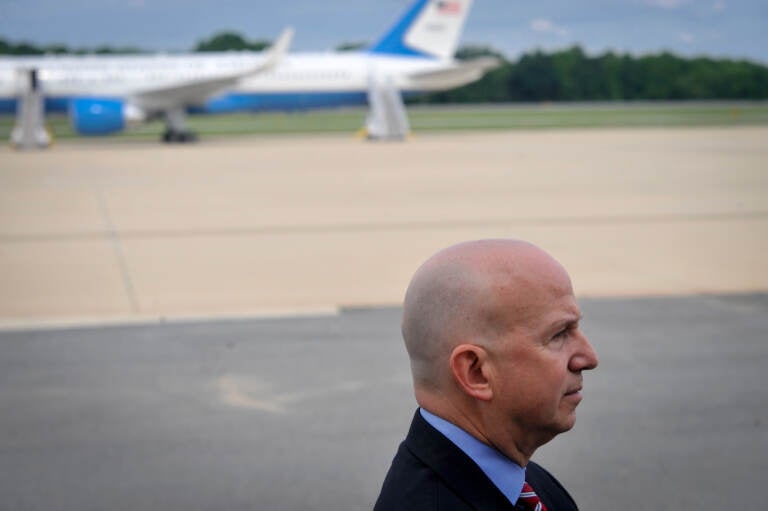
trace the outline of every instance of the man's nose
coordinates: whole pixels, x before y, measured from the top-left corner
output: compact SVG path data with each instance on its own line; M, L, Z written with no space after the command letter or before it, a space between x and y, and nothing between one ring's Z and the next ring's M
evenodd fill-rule
M596 352L584 334L579 331L578 334L578 344L576 350L569 363L569 369L575 372L594 369L598 366L599 361Z

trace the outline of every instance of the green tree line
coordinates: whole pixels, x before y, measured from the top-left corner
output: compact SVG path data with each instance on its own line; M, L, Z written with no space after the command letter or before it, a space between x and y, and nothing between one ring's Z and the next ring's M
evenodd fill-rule
M642 56L623 55L607 52L597 56L588 56L578 45L570 48L549 53L535 51L524 54L515 62L508 61L499 53L487 48L466 47L457 52L457 58L467 59L485 55L498 57L502 63L500 67L486 74L481 80L457 89L428 95L416 101L434 103L584 101L629 100L695 100L718 99L768 99L768 67L745 60L715 59L706 57L684 58L668 52Z
M106 45L90 48L71 48L65 45L59 44L42 45L42 46L27 42L22 42L16 43L0 38L0 55L43 55L47 54L60 55L108 54L144 54L149 52L136 47L114 47Z
M768 99L768 66L744 60L716 59L706 57L684 58L668 52L641 56L608 52L594 56L588 55L578 46L552 52L534 51L526 53L514 61L507 60L505 56L491 48L468 46L458 50L457 59L468 59L483 56L495 56L502 64L476 82L460 88L421 96L409 101L417 103L466 103L578 101L727 99ZM100 54L149 53L137 48L104 46L92 49L72 49L62 45L37 46L30 43L13 43L0 38L0 54L26 55L95 53ZM221 32L197 43L192 51L262 50L270 45L268 40L249 41L235 32ZM338 50L352 50L364 47L364 43L347 43L339 45Z
M123 47L115 47L104 45L93 48L71 48L65 45L59 44L44 45L42 46L27 42L14 43L0 37L0 55L41 55L50 54L59 55L70 54L74 55L91 54L148 54L149 50L129 46ZM223 31L215 34L209 38L200 40L193 48L192 52L208 52L237 50L260 51L268 47L271 43L266 40L259 40L249 41L236 32Z

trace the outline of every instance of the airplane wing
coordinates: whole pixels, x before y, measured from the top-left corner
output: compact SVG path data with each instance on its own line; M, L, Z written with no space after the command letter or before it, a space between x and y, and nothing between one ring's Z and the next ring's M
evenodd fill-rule
M474 77L479 78L486 72L499 66L502 63L496 57L480 57L480 58L464 61L455 61L453 66L439 69L413 73L409 74L409 78L416 82L426 82L449 83L458 80L464 80L470 77Z
M209 97L234 85L243 78L268 71L277 65L288 51L293 34L293 30L289 27L284 30L275 42L266 52L264 60L257 66L247 70L236 73L218 76L206 79L182 82L162 87L138 91L133 96L135 103L140 106L149 109L159 109L202 104Z

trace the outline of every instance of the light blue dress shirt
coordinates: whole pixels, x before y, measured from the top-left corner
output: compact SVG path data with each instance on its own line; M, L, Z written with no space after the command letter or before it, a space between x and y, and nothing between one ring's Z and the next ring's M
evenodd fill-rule
M512 505L516 503L521 493L525 479L525 470L496 449L481 442L459 427L431 413L420 407L421 416L431 425L446 437L473 460L500 491L505 495Z

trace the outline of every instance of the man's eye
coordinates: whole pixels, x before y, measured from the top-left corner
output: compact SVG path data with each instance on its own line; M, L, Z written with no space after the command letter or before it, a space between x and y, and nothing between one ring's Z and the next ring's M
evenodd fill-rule
M566 338L569 332L569 329L566 328L557 333L553 338L556 339L561 339Z

